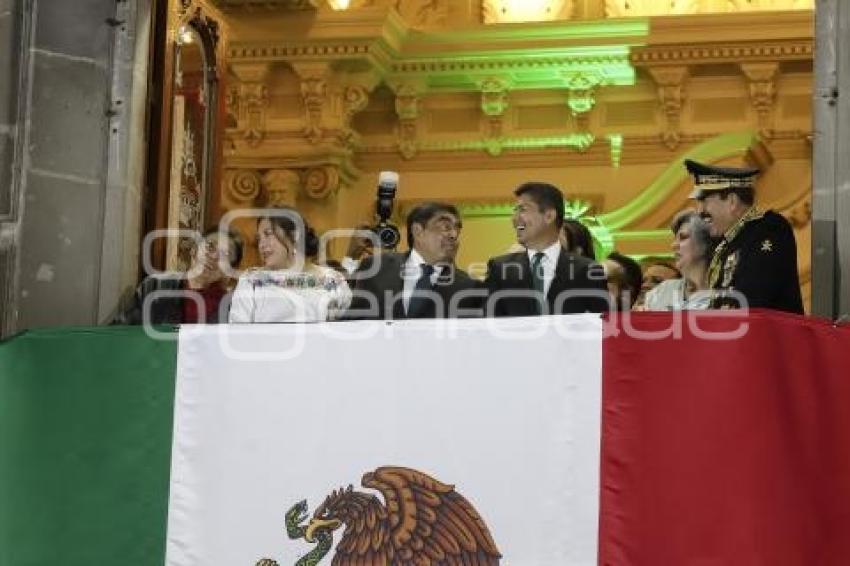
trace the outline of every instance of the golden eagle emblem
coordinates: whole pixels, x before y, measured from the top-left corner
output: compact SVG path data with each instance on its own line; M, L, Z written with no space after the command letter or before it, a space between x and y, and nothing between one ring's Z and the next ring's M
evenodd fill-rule
M301 525L307 518L307 502L301 500L286 513L287 534L291 538L316 543L316 547L297 562L295 566L316 566L332 548L334 530L345 527L332 560L332 566L491 566L499 564L500 554L485 523L473 506L450 485L445 484L419 471L402 467L381 467L362 476L362 487L378 490L385 500L384 505L375 494L354 491L353 486L333 491L316 510L307 525ZM274 560L266 558L257 562L257 566L278 566Z

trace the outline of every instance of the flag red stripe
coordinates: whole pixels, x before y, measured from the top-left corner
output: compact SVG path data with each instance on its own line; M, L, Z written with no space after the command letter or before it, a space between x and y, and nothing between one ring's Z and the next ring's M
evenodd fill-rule
M680 339L648 340L634 336L634 330L653 333L670 327L676 316L670 313L638 313L626 319L608 320L603 350L603 412L599 564L655 566L764 565L826 566L850 564L850 329L791 315L755 312L746 318L719 318L706 313L695 319L701 329L715 333L731 331L746 321L748 328L744 337L726 341L700 338L684 319Z

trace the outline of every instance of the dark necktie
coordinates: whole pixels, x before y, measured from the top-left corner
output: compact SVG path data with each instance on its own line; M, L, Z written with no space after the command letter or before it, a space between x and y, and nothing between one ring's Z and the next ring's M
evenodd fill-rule
M424 318L433 317L435 312L434 299L428 294L433 289L431 278L435 271L434 266L424 263L420 265L421 271L421 276L417 281L409 302L407 313L407 318Z
M544 279L543 260L546 255L542 252L536 252L532 259L531 266L531 272L533 287L534 290L537 294L537 301L538 313L542 313L545 300L544 288Z

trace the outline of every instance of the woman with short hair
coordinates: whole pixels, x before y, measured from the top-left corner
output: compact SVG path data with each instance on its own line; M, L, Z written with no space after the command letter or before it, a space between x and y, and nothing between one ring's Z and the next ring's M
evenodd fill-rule
M230 323L313 322L335 319L348 308L351 300L351 291L342 274L329 267L316 264L313 260L318 253L319 239L300 213L289 207L268 208L268 213L258 219L257 247L264 266L260 268L248 270L240 278L233 295L230 317Z
M675 236L672 245L676 267L682 274L681 278L664 281L647 293L643 310L657 311L666 310L702 310L710 307L711 293L708 283L708 267L713 253L714 245L707 224L694 210L685 210L676 215L671 225L671 230Z

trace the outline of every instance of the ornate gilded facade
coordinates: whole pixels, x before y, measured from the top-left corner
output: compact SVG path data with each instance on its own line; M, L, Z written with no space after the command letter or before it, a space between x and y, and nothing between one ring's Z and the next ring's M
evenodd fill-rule
M604 248L637 255L669 253L668 221L687 201L688 182L681 162L685 157L729 164L748 162L764 169L757 191L761 205L779 210L791 220L796 230L802 279L808 287L810 269L811 123L813 20L812 1L697 0L666 2L599 0L503 2L492 0L356 0L332 2L283 0L213 0L228 27L226 102L221 200L223 210L272 204L295 204L321 231L371 221L377 171L391 169L402 174L396 211L399 219L410 204L425 199L447 200L460 205L466 217L459 262L479 275L487 257L504 251L514 240L509 220L512 188L526 180L546 180L561 186L570 199L571 214L585 217ZM339 256L343 242L333 248Z

